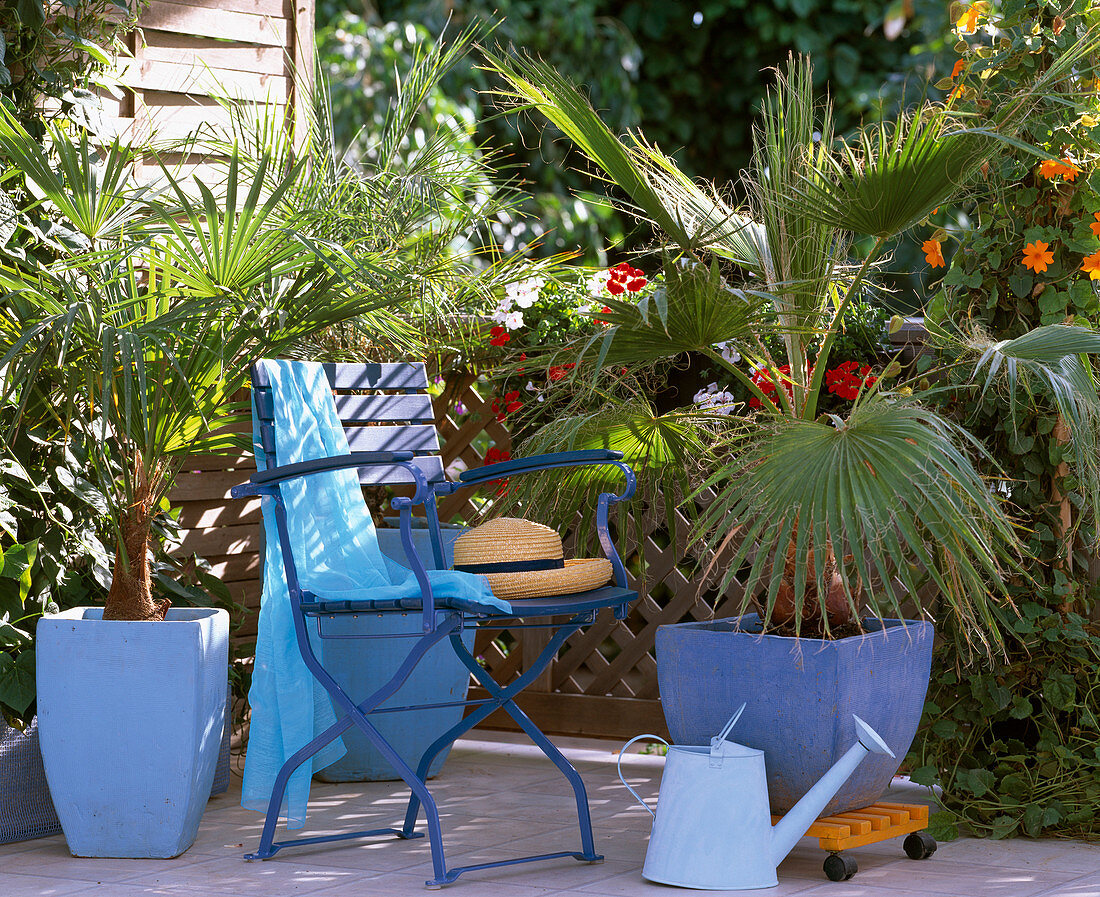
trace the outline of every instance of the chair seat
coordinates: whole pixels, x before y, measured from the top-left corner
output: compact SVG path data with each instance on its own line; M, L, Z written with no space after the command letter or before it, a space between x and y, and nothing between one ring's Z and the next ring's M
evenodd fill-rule
M509 601L512 609L510 613L458 599L437 598L435 605L441 609L457 610L481 616L504 619L576 614L606 607L622 606L637 599L637 592L613 586L606 586L594 590L542 598L517 599ZM377 601L365 600L323 600L309 593L303 593L301 608L308 615L321 614L325 615L372 612L419 610L422 606L419 598Z
M492 609L485 615L496 618L521 618L572 614L625 604L637 600L638 592L613 586L606 586L594 590L542 598L509 599L512 610L512 614Z

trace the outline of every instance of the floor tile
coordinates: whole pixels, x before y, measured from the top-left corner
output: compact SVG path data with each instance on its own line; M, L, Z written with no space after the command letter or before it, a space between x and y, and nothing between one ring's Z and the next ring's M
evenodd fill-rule
M288 895L311 894L340 885L352 883L363 878L358 871L301 861L292 865L272 862L245 862L239 859L206 859L177 870L164 870L133 877L123 883L130 885L185 890L202 895L263 895L267 897L284 897Z
M144 897L190 897L316 895L320 897L424 897L424 881L433 875L428 841L385 838L285 849L269 861L244 862L243 855L257 847L264 816L240 806L240 773L236 773L229 792L210 800L194 847L175 860L100 860L71 858L62 836L0 847L0 897ZM934 857L920 863L905 859L900 838L850 851L860 870L849 883L828 882L821 868L825 856L812 838L800 841L778 869L779 887L759 893L776 897L1100 897L1100 846L1070 841L961 839L940 845ZM496 861L523 854L579 850L580 842L571 787L539 751L509 733L482 733L456 746L441 776L433 780L451 866ZM563 738L559 744L579 769L590 798L595 846L606 862L594 866L566 859L468 872L447 892L455 897L673 897L691 892L646 882L641 876L653 819L618 780L618 743ZM402 782L313 784L307 828L290 832L280 828L276 839L400 825L410 791ZM657 755L626 754L621 764L624 777L652 807L656 802L665 758ZM912 803L929 801L929 790L896 779L889 799Z
M1100 897L1100 875L1087 875L1073 881L1061 884L1047 891L1042 891L1039 897Z
M6 897L66 897L81 893L90 895L96 886L94 883L83 881L79 882L60 879L52 879L37 875L16 874L0 870L0 892Z

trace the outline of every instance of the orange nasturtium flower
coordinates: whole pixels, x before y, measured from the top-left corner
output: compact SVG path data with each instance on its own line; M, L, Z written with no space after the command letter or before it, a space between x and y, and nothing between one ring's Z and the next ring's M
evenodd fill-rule
M934 239L930 239L922 242L922 250L925 254L928 264L933 267L945 267L945 262L940 241Z
M1074 181L1081 169L1068 157L1064 157L1060 160L1050 159L1040 162L1039 175L1050 180L1060 177L1069 182Z
M976 31L979 17L987 11L989 3L984 0L976 0L970 6L965 9L960 17L957 21L956 26L960 33L970 34Z
M965 68L965 61L960 58L955 63L950 76L953 81L959 74L963 72Z
M1095 222L1089 224L1090 228L1095 236L1100 237L1100 212L1096 212L1094 215Z
M1081 267L1082 270L1088 273L1091 280L1100 280L1100 251L1084 257Z
M1060 176L1063 170L1063 166L1059 160L1049 159L1040 163L1039 170L1040 176L1052 180Z
M1037 239L1036 241L1025 246L1022 260L1024 265L1037 273L1044 272L1053 261L1053 252L1048 250L1050 244Z

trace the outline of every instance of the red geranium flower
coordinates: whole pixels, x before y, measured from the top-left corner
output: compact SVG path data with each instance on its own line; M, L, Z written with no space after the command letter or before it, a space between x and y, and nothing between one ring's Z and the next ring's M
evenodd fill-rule
M857 361L851 360L842 363L836 367L826 371L825 379L828 391L846 400L855 400L861 388L869 388L877 382L877 377L870 376L871 368L867 365L860 365Z
M634 268L626 262L622 262L610 269L608 273L607 289L613 295L621 295L624 291L639 292L647 283L645 274L642 270Z
M510 340L510 335L505 327L500 324L491 328L490 333L490 345L497 346L502 346Z
M776 386L771 377L771 372L766 368L762 367L753 370L751 379L770 399L774 405L779 406L780 402L778 396L774 395ZM790 380L790 364L779 366L778 371L781 375L786 375L781 378L785 390L789 397L793 397L793 387ZM763 404L758 397L752 396L749 401L750 408L760 408Z

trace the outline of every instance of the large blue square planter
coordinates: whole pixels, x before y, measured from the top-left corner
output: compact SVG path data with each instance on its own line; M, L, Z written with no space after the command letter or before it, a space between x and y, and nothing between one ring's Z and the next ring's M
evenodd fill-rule
M882 796L912 743L922 712L929 679L934 632L930 622L864 620L865 635L836 640L797 639L761 634L759 618L754 613L740 618L661 626L656 636L659 689L665 718L675 744L706 745L742 703L748 705L729 738L764 752L771 808L778 814L790 809L855 741L851 717L854 712L880 734L898 758L870 754L820 815L830 815L870 805Z
M43 763L52 798L72 855L89 857L166 858L181 855L193 843L211 788L224 732L228 655L228 615L225 610L206 608L172 608L164 622L103 621L101 608L77 608L41 618L37 625L36 669L39 731Z

